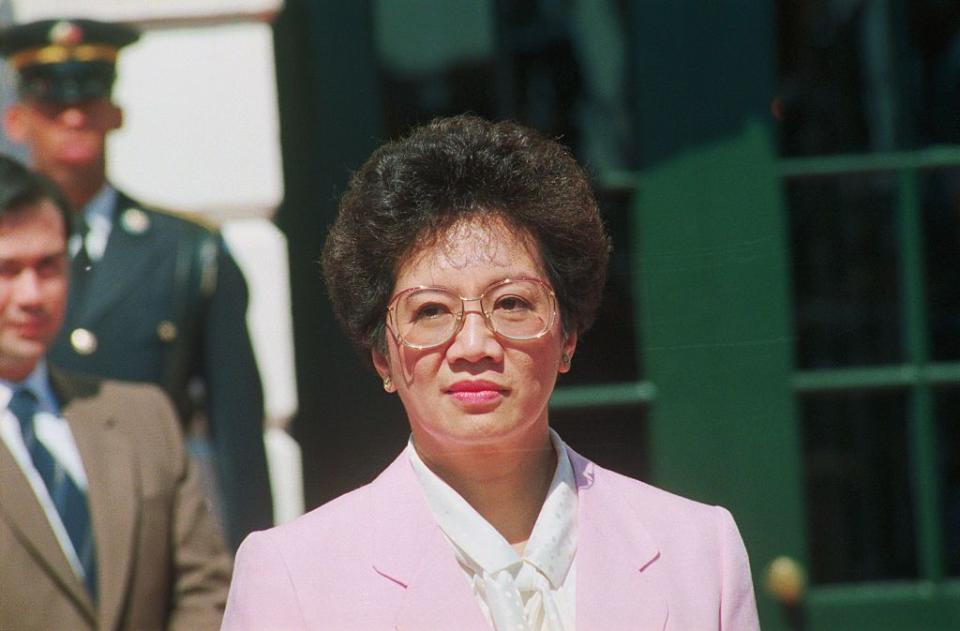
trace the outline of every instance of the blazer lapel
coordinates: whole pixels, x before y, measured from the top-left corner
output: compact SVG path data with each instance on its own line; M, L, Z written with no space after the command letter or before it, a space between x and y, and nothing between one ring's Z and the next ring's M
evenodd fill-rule
M69 423L77 445L89 483L88 497L96 545L99 601L99 627L105 629L115 628L126 598L137 525L139 480L132 445L115 427L116 419L104 410L99 391L100 382L85 382L97 385L84 393L68 378L51 367L51 380L61 403L62 413Z
M579 509L578 544L576 559L576 629L609 629L664 630L668 615L668 604L662 588L663 577L658 575L659 549L653 538L643 527L643 516L634 505L625 504L622 496L610 487L610 474L568 448L578 487Z
M7 521L15 535L32 554L41 568L52 576L67 596L75 602L93 625L96 619L94 607L88 592L71 567L30 484L4 443L0 441L0 519Z
M668 605L658 572L659 551L656 542L642 526L643 516L636 506L624 504L607 473L568 448L577 481L579 498L579 525L576 564L576 608L577 628L586 630L624 628L661 631L667 627ZM371 509L376 518L374 568L378 574L406 588L396 618L397 629L490 629L467 583L450 545L435 522L404 452L371 487Z
M445 629L489 631L490 627L469 587L451 546L434 520L404 451L371 487L371 508L375 517L374 570L383 577L405 588L396 616L396 626L398 630Z
M128 288L130 284L145 277L140 270L151 267L153 263L150 253L155 252L163 253L162 249L152 248L148 245L159 235L148 218L144 223L136 222L134 231L127 227L123 214L130 208L140 208L137 204L120 193L114 211L113 224L102 259L94 264L91 278L86 283L82 295L70 295L70 306L77 315L70 319L75 322L92 322L117 301L123 299L129 292Z

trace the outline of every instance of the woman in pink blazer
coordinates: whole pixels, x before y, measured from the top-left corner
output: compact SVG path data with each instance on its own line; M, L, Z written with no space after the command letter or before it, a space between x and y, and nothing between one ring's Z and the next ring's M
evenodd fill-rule
M568 448L548 425L548 402L558 374L569 371L579 337L593 321L605 279L609 245L587 177L565 148L521 126L465 116L438 120L380 148L353 177L323 252L324 272L336 314L350 337L370 359L387 392L398 393L411 425L409 445L376 480L286 525L249 536L239 550L223 628L229 630L377 629L534 631L648 629L749 631L759 629L747 555L733 519L726 510L686 500L599 467Z

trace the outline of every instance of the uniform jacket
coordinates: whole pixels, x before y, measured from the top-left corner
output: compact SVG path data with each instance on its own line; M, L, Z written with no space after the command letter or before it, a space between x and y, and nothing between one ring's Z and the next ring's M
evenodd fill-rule
M272 510L263 441L263 403L261 386L246 325L247 289L242 275L218 234L197 223L173 215L148 209L120 192L114 212L114 223L102 259L95 264L88 278L72 277L66 321L50 353L51 361L68 370L115 379L161 384L175 403L182 419L189 419L194 409L188 390L191 380L199 380L204 386L205 406L228 534L236 546L246 533L272 525ZM92 332L96 348L78 348L72 337L77 328Z
M52 386L77 444L88 479L88 496L97 554L99 606L95 608L83 584L73 572L30 485L4 443L0 440L0 628L4 631L60 630L145 631L166 629L191 630L218 629L229 581L230 561L221 536L207 510L195 473L185 454L177 421L167 398L155 387L73 377L50 369Z
M289 524L249 536L239 550L223 628L227 631L331 629L336 630L490 630L449 544L435 522L405 453L369 485L347 494ZM576 630L754 631L759 629L747 555L733 519L726 510L689 501L602 468L569 451L578 486L578 548L576 554Z

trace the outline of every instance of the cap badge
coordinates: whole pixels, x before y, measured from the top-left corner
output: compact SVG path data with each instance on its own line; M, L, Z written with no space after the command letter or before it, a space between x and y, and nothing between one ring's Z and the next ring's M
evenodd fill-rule
M48 34L49 43L62 46L76 46L82 42L84 36L82 28L77 24L67 21L57 21L51 28Z
M148 230L150 225L150 218L140 208L129 208L121 215L121 222L125 230L132 234L138 235L142 234Z

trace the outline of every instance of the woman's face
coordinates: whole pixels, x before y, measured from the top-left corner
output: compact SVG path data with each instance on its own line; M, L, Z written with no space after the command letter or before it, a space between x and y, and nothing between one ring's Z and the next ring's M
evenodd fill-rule
M499 337L487 328L478 301L468 301L462 327L448 342L433 348L418 350L403 345L387 330L387 357L374 350L373 361L382 379L389 377L406 410L416 445L423 455L484 444L525 444L535 449L547 436L547 404L559 372L567 372L576 344L576 333L563 335L559 314L543 337L518 341ZM418 286L443 287L463 297L477 297L491 284L504 279L525 277L547 280L538 250L498 221L466 220L454 226L433 245L415 253L400 267L393 294Z

